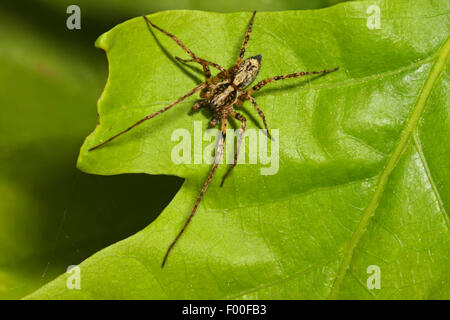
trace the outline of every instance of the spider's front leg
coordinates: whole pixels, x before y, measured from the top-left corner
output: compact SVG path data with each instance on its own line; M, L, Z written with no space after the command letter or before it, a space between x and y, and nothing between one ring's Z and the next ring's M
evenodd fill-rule
M195 62L200 64L201 65L211 66L217 69L222 72L226 72L226 71L223 67L216 63L205 60L201 58L193 59L183 59L177 56L174 58L180 62L185 63Z
M247 90L247 92L249 96L263 87L268 84L275 81L288 79L291 78L295 78L310 75L322 75L333 72L339 70L339 66L335 68L327 70L315 71L304 71L290 74L277 76L265 79L259 82L254 86L251 89Z
M210 62L200 58L196 55L174 35L154 24L144 15L143 17L146 22L147 23L151 25L152 27L157 29L169 37L186 52L193 58L190 60L184 60L180 58L176 57L178 61L179 60L183 62L192 62L190 61L198 62L202 67L205 74L205 77L207 82L211 82L212 78L211 77L211 73L209 68L209 64L215 67L224 72L226 71L223 68L217 64Z
M225 78L227 74L227 72L224 68L217 64L200 58L196 59L184 59L177 57L175 57L177 60L183 63L195 62L200 64L202 66L204 73L205 77L205 81L208 83L213 83ZM209 66L211 66L221 71L220 72L219 74L218 74L213 78L210 71Z
M205 81L208 83L211 83L212 79L211 71L210 71L209 67L212 63L205 61L199 58L195 58L187 60L180 58L176 56L175 59L181 62L185 63L192 62L196 62L200 64L201 65L204 72L205 77Z
M245 53L252 31L253 22L256 14L256 11L254 11L251 17L246 33L243 44L241 48L240 54L238 58L234 67L234 70L237 70L242 62L244 57Z

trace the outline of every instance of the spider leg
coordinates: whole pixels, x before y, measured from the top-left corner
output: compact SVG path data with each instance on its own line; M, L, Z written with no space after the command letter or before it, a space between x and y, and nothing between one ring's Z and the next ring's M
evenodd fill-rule
M243 137L243 135L246 129L246 118L240 114L236 112L232 113L230 116L242 122L237 142L236 151L234 155L234 161L232 165L227 171L223 177L221 182L220 187L222 187L226 178L230 173L233 168L237 165L237 161L240 149L241 142Z
M249 94L248 93L245 97L249 100L250 100L252 104L257 111L260 117L263 121L263 123L267 132L267 137L268 135L269 139L272 139L270 132L268 128L265 116L262 110L258 105L255 99Z
M256 13L256 11L254 11L250 20L246 33L243 44L241 48L240 54L238 59L234 68L236 70L242 62L246 49L250 36L252 32L252 27L253 23Z
M157 29L168 36L173 39L175 43L176 43L183 49L194 59L198 59L198 57L188 48L174 35L161 28L154 24L145 16L142 17L146 20L147 24L148 23L153 27Z
M196 62L200 64L205 64L209 66L211 66L221 71L222 72L226 72L226 70L218 64L213 62L208 61L201 58L195 59L183 59L179 57L176 56L175 58L179 61L183 63Z
M111 137L104 142L93 147L88 150L92 151L103 146L104 145L110 142L116 138L129 131L135 127L146 121L159 115L168 110L177 104L181 102L198 91L205 87L207 85L204 83L202 83L180 98L175 101L169 105L157 111L156 112L146 116L135 123L126 129L115 135Z
M332 69L327 70L315 71L304 71L285 75L277 76L265 79L261 81L247 91L249 95L259 90L264 86L269 83L279 80L282 80L290 78L294 78L308 75L319 74L325 74L333 72L338 70L339 68L337 67Z
M174 57L180 62L185 63L194 62L198 63L202 66L205 76L206 81L210 83L222 78L226 74L226 70L218 64L200 58L196 59L183 59L179 57ZM210 66L211 66L221 71L220 72L220 73L214 77L213 81L209 67Z
M211 128L215 127L215 126L217 123L219 119L219 116L215 115L217 116L215 116L211 119L209 123L209 127Z
M199 101L193 105L191 109L192 111L196 111L200 109L204 106L204 101L202 100L200 101Z
M161 28L154 24L144 15L143 17L147 23L148 23L153 27L157 29L168 36L177 44L189 54L193 59L195 61L201 64L204 72L205 73L205 77L208 82L211 80L211 73L209 69L208 64L202 63L202 59L199 58L188 48L174 35Z
M221 136L217 146L215 157L215 161L207 178L196 201L194 206L188 218L182 228L169 246L167 250L163 259L161 267L163 268L165 264L169 254L176 243L185 230L188 225L195 214L202 199L204 194L206 191L219 165L223 155L224 143L226 137L227 119L226 117L221 117Z

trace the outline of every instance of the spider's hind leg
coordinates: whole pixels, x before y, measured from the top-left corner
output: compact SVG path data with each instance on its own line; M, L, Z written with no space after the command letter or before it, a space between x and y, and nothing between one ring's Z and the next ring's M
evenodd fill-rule
M238 157L243 136L244 133L246 129L246 118L240 114L236 112L232 113L230 116L240 121L241 121L241 126L238 138L236 147L236 151L234 155L234 161L232 165L229 168L223 177L220 186L222 187L226 178L237 164Z
M221 135L216 148L215 159L214 163L206 180L204 183L200 193L189 216L185 222L182 228L167 249L163 259L161 267L163 268L171 251L189 224L195 214L202 199L221 161L223 154L224 147L224 143L226 138L227 118L225 117L220 119L221 123Z
M250 100L252 104L258 113L258 114L263 121L264 126L267 132L267 134L268 138L272 140L272 138L267 124L265 116L262 110L258 105L255 99L247 93L246 98Z

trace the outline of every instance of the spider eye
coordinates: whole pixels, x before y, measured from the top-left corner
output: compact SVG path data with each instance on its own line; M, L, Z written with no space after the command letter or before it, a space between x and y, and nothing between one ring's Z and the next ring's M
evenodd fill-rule
M258 55L251 57L255 59L261 64L262 59L262 55L260 54L258 54Z

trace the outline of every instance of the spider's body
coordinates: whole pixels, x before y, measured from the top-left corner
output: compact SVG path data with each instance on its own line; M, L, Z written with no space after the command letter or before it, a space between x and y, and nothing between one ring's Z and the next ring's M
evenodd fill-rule
M233 84L228 81L224 81L213 85L211 85L211 91L205 93L205 102L215 114L228 113L232 108L237 99L238 93L237 88Z
M205 105L209 107L214 114L213 120L231 114L234 110L234 105L236 104L240 105L245 99L245 89L256 77L260 69L262 56L258 55L244 60L236 72L234 72L234 67L228 70L227 74L233 76L228 76L224 81L223 76L227 76L220 74L213 79L211 84L200 92L200 97L205 99L198 102L193 108L196 109ZM238 103L239 98L243 98L240 101Z
M319 71L300 72L268 78L259 82L249 89L245 88L255 80L261 66L262 55L257 55L249 58L243 59L252 30L253 22L256 12L253 12L240 53L235 65L227 70L217 64L198 57L174 35L155 25L145 16L142 16L148 24L170 37L183 49L190 55L192 59L187 60L176 57L178 61L185 63L194 62L200 64L204 71L205 81L197 86L189 92L164 108L139 120L134 124L103 142L89 149L91 151L106 144L144 122L166 111L195 93L200 92L200 99L191 109L195 111L203 107L209 107L214 114L209 124L213 127L220 122L220 130L222 134L217 145L215 161L190 214L182 228L168 248L164 257L162 265L163 267L171 250L193 217L207 188L217 169L222 158L227 126L229 118L233 118L241 122L241 126L234 158L234 162L222 178L221 186L232 169L236 166L242 137L246 127L246 118L235 110L243 105L244 101L249 100L260 116L267 131L267 136L271 138L264 114L252 96L257 91L267 84L274 81L314 74L325 74L338 70L338 68ZM211 76L210 65L220 71L215 77Z

